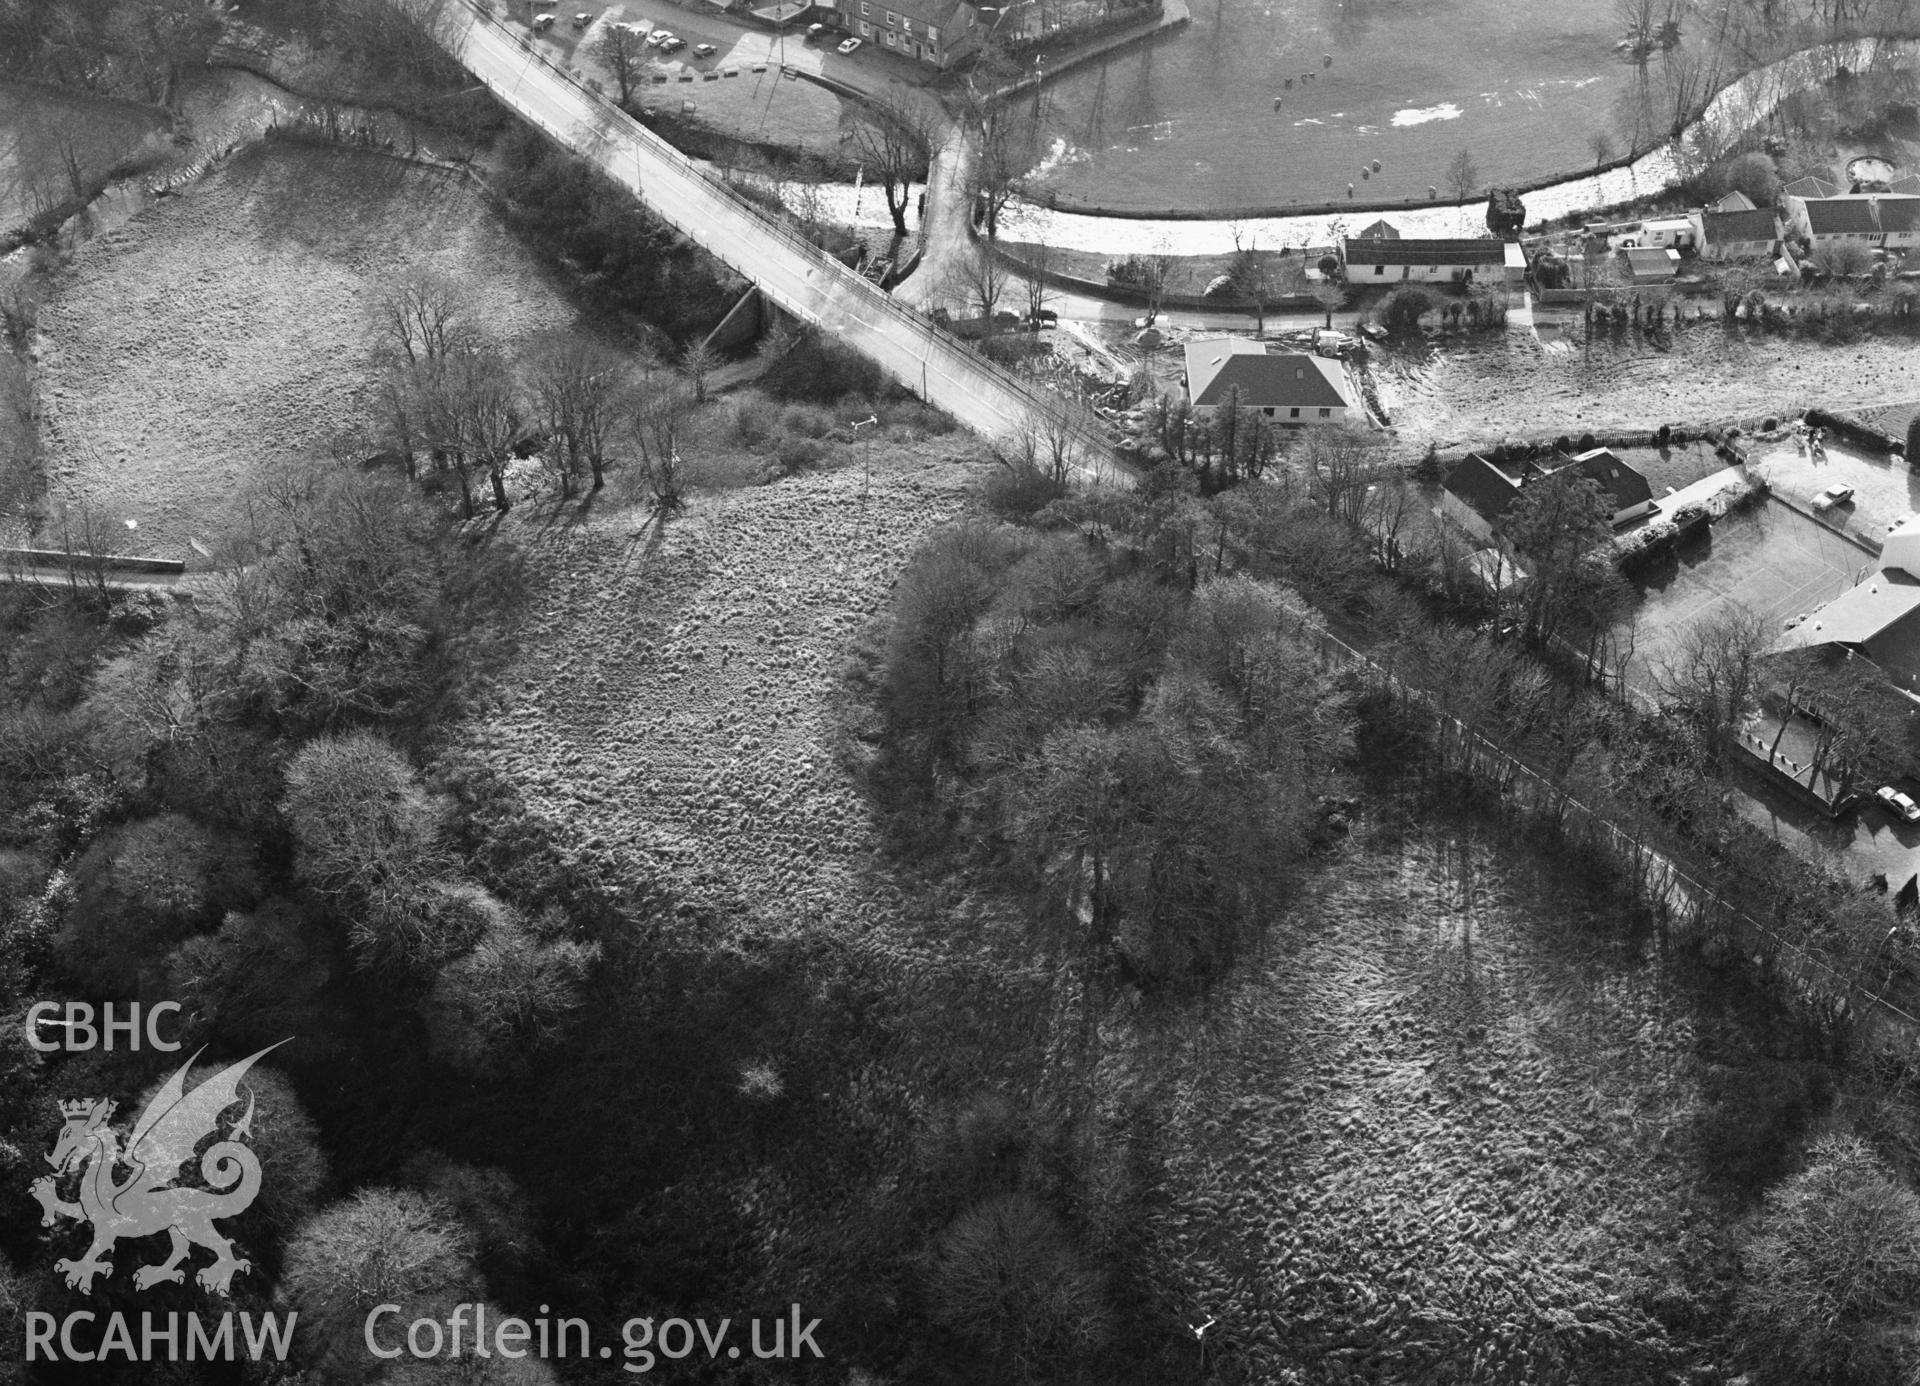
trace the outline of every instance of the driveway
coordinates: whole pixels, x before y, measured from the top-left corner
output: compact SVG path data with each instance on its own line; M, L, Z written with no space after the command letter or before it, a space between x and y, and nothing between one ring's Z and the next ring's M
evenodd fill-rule
M1750 468L1765 478L1777 493L1804 507L1817 493L1837 483L1853 486L1856 494L1852 503L1827 512L1825 520L1879 547L1888 529L1906 516L1920 510L1920 475L1909 469L1904 460L1854 451L1829 441L1822 457L1788 443L1772 445L1749 460Z

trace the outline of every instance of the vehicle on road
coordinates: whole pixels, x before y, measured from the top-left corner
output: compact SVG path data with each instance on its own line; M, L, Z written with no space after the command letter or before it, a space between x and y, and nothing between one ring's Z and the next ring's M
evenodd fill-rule
M708 43L700 43L693 48L695 56L703 58L714 56L718 50L715 44Z
M1852 502L1855 493L1853 487L1842 484L1828 487L1813 498L1811 507L1817 511L1826 511Z
M859 48L864 41L858 37L850 37L838 45L837 51L843 54L850 54Z
M1890 786L1881 786L1875 793L1875 798L1891 812L1904 821L1909 823L1920 821L1920 804L1906 794Z

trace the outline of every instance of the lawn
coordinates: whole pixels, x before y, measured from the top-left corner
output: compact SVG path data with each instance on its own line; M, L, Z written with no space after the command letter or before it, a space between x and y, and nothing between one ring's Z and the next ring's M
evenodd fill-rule
M41 390L51 500L88 500L115 527L136 521L138 551L192 559L191 537L205 537L262 459L327 449L332 441L371 416L372 334L368 316L385 287L411 266L433 267L463 285L482 333L506 341L574 318L558 284L493 218L479 193L458 178L378 156L286 143L255 148L122 229L88 243L56 281L41 317Z

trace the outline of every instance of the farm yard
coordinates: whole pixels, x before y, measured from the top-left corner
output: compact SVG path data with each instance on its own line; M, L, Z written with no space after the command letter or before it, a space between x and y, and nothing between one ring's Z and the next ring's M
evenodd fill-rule
M114 529L134 520L141 553L191 558L189 540L217 526L230 499L263 459L320 450L370 416L373 337L369 316L383 290L411 268L430 268L449 277L486 310L475 316L482 331L502 342L573 321L559 285L494 218L478 191L455 177L374 155L285 142L255 147L124 227L84 245L54 281L40 317L40 391L50 502L85 502Z
M117 165L145 157L160 158L169 148L163 114L155 108L80 94L36 83L0 81L0 236L18 229L34 215L75 196L74 179L87 180L101 177Z

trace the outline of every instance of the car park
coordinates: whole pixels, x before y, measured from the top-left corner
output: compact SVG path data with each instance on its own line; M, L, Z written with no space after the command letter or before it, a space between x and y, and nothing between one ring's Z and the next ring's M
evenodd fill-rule
M850 37L838 45L837 51L843 54L850 54L859 48L864 40L858 37Z
M1904 821L1909 823L1920 821L1920 804L1906 794L1890 786L1881 786L1875 793L1875 798L1891 812Z
M1813 498L1812 508L1818 511L1828 510L1851 503L1854 497L1854 488L1843 484L1828 487Z

